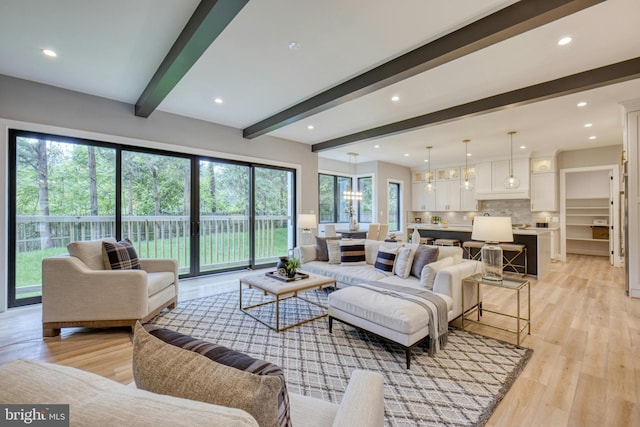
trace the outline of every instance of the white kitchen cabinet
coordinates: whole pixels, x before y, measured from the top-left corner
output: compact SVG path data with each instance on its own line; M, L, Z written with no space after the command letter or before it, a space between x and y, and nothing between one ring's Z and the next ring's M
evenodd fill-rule
M555 167L555 162L554 157L542 157L540 158L535 158L531 159L531 174L547 173L556 172Z
M459 211L460 209L461 196L460 191L460 181L457 180L436 181L436 211Z
M533 174L532 172L530 179L531 211L533 212L548 211L557 211L558 207L556 185L556 173L541 173Z
M435 191L428 192L426 189L426 182L416 182L412 184L412 211L425 211L434 210L436 204L435 195Z
M529 159L521 158L517 158L513 160L513 168L514 174L520 179L520 186L516 189L506 189L504 186L504 180L510 173L509 160L504 160L476 164L476 180L477 184L476 193L476 199L481 200L514 199L529 199L530 195L529 190Z
M484 163L480 163L476 165L476 194L486 194L491 193L492 189L492 162L486 162Z

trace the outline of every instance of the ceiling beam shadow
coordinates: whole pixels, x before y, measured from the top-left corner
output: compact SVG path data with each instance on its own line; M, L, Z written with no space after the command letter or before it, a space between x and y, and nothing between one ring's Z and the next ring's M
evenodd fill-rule
M153 112L212 43L250 0L202 0L139 98L135 105L135 115L146 118Z
M372 69L243 129L243 138L252 139L388 86L474 52L594 5L605 0L522 0L511 5Z
M439 124L468 118L513 107L525 105L591 89L640 78L640 57L632 59L530 86L492 96L430 113L362 131L318 143L312 145L312 152L319 152L361 141L403 133Z

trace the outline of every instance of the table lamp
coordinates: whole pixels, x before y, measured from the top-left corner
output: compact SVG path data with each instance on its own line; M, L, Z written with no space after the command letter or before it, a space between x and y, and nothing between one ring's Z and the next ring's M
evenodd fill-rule
M308 245L313 244L313 236L311 230L317 227L317 222L315 214L298 214L298 227L303 229L301 237L301 245Z
M484 280L497 281L502 281L503 277L503 249L497 244L500 242L513 242L512 222L510 217L500 217L476 216L474 222L471 236L473 240L485 241L485 245L481 248L482 270L482 276Z

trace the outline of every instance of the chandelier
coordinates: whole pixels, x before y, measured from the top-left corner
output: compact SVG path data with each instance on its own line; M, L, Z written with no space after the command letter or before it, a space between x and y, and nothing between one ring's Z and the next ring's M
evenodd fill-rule
M354 178L357 178L357 170L356 159L359 154L354 152L348 152L347 154L349 157L349 172L351 176L351 183L352 181L351 189L343 192L343 199L351 202L356 201L362 200L362 192L354 191L354 187L357 190L356 185L354 185Z

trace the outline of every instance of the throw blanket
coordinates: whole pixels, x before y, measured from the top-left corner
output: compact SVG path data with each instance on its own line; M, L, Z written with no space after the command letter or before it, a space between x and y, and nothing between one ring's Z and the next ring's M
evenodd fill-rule
M428 290L384 283L377 281L366 281L366 282L354 285L381 293L413 302L421 306L426 310L428 317L429 347L428 352L431 357L438 352L440 348L446 346L448 339L448 311L446 302L443 298Z

